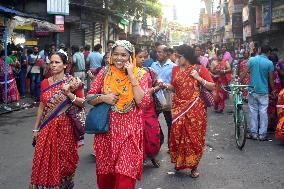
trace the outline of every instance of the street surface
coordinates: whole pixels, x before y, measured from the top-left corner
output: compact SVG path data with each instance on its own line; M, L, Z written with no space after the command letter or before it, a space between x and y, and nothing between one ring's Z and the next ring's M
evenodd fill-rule
M255 189L284 189L284 143L277 141L271 135L272 141L263 142L248 140L242 152L235 146L233 119L231 112L232 108L229 104L223 114L217 114L210 110L208 111L209 119L207 130L206 150L199 167L200 177L196 179L191 179L186 171L175 173L169 157L165 143L162 147L159 157L161 164L161 168L153 168L151 162L145 163L142 181L137 183L137 188L148 189ZM29 184L32 164L33 152L31 133L36 113L36 108L28 109L6 114L0 116L0 186L1 189L27 189ZM85 147L80 149L80 163L76 173L76 178L75 185L77 189L97 189L95 170L95 161L91 154L92 148L93 136L87 134ZM166 125L163 117L160 117L161 125L166 135Z

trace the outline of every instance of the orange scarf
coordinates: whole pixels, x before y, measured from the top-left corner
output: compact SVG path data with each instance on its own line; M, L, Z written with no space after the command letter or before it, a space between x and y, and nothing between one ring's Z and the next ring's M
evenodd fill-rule
M118 112L121 113L126 113L130 111L135 105L135 103L133 89L131 82L128 76L129 75L126 75L124 71L117 68L112 64L112 60L111 59L110 64L110 65L107 71L104 81L104 90L105 94L119 94L119 98L115 105L111 107L113 110ZM134 67L133 71L134 75L137 79L139 81L146 72L142 69L137 68L136 63L135 54L134 52L132 58Z

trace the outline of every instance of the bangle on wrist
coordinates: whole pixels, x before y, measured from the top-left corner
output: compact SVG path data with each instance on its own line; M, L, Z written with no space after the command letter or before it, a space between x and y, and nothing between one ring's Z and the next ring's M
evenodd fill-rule
M153 93L157 92L156 91L155 87L153 87Z
M203 82L203 86L204 86L208 83L207 82L206 80L202 80L205 82Z
M72 102L70 103L74 103L76 101L77 97L78 96L74 95L74 99L70 101Z
M39 129L34 129L31 131L35 132L39 132Z

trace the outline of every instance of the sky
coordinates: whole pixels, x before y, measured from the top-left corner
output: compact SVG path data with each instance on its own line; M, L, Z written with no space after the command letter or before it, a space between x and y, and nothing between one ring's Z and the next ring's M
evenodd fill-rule
M179 23L185 26L192 26L196 24L194 23L197 23L199 19L199 16L200 8L205 8L205 6L203 2L200 1L202 0L160 0L160 1L163 5L163 12L165 17L169 20L173 20L173 8L172 8L175 4L176 9L177 19Z

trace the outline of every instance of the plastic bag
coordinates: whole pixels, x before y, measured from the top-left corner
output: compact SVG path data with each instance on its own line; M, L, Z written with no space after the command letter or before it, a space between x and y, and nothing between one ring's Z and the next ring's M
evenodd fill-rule
M171 111L172 105L172 101L173 93L169 90L164 90L163 93L166 100L166 104L163 106L163 110L166 111Z
M159 91L155 93L156 96L163 108L167 103L166 98L165 98L163 90L159 90Z

